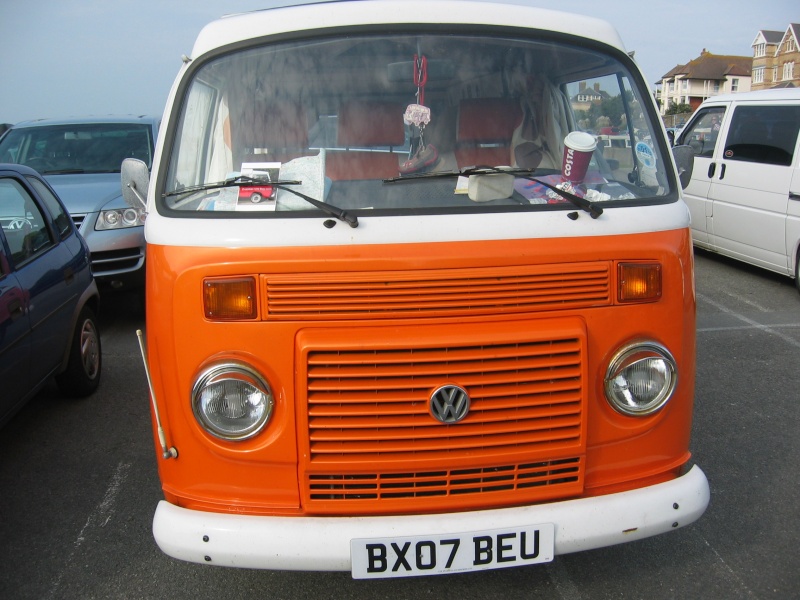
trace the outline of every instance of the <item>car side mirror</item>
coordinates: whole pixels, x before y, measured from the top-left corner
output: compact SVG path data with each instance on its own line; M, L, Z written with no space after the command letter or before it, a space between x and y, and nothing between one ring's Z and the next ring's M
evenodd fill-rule
M122 194L125 201L130 207L138 210L146 210L146 196L149 183L149 178L150 174L147 165L141 160L133 158L127 158L123 160L121 167L121 178Z
M673 146L672 151L677 168L681 185L685 189L688 185L692 176L695 152L687 145Z

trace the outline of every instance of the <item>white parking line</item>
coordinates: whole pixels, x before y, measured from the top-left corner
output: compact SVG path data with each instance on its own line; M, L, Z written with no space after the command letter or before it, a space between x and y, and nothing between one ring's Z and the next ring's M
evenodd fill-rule
M706 545L716 557L727 575L727 578L731 581L744 593L747 598L755 598L757 597L753 592L728 564L712 545L708 541L704 536L700 535L700 537Z
M750 327L775 336L783 340L792 346L800 348L800 341L796 340L789 336L775 329L775 326L767 326L745 316L702 294L697 294L697 299L702 301L712 306L718 310L735 318L747 323Z
M99 527L104 527L115 513L115 502L120 489L126 478L131 465L130 463L119 463L114 471L111 481L101 501L89 516L73 544L73 548L68 557L65 564L54 581L47 596L48 600L57 597L61 582L65 573L71 566L74 561L75 554L85 540L85 534L89 528L99 523Z
M730 292L725 290L721 290L721 292L730 297L740 302L748 305L762 312L770 312L770 310L762 305L758 303L748 299L738 294L734 294Z

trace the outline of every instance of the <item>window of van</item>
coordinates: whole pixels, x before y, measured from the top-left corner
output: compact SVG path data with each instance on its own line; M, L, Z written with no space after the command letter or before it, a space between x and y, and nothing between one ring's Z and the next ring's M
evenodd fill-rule
M699 110L696 118L686 131L682 133L682 143L690 146L696 156L710 158L713 156L714 150L720 131L721 125L725 110L725 107L712 107Z
M725 145L724 155L725 159L783 166L791 166L800 125L800 106L744 106L735 107Z
M625 205L677 201L676 184L658 145L648 99L639 98L628 57L540 37L520 38L485 35L443 35L432 32L423 34L347 35L257 45L193 64L191 81L179 91L180 120L174 138L169 136L164 147L169 166L159 183L158 210L169 216L228 217L243 211L258 217L312 216L319 212L308 198L362 214L404 214L575 209L572 205L541 183L560 184L565 136L574 130L590 134L598 141L585 180L573 191L594 200ZM455 174L474 166L518 168L530 171L515 179L513 192L503 199L473 200ZM275 195L247 193L246 187L276 183ZM613 140L597 139L602 131L618 131Z

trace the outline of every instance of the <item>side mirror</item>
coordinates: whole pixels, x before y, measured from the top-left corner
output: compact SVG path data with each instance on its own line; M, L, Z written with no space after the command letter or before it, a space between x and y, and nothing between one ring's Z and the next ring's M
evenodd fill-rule
M123 160L121 167L121 178L122 194L125 201L130 207L138 210L146 210L146 196L149 183L149 171L146 163L138 159L131 158L127 158Z
M687 145L673 146L672 151L677 168L681 185L685 189L688 185L692 176L695 152Z

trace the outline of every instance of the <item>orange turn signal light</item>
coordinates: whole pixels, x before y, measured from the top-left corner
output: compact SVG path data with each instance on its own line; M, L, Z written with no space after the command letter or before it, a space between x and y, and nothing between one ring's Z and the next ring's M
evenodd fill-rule
M618 263L618 302L642 302L658 300L662 294L662 268L660 263Z
M234 320L251 320L257 318L257 299L255 278L251 277L238 278L223 278L205 279L203 283L204 307L205 317L211 320L229 321Z

